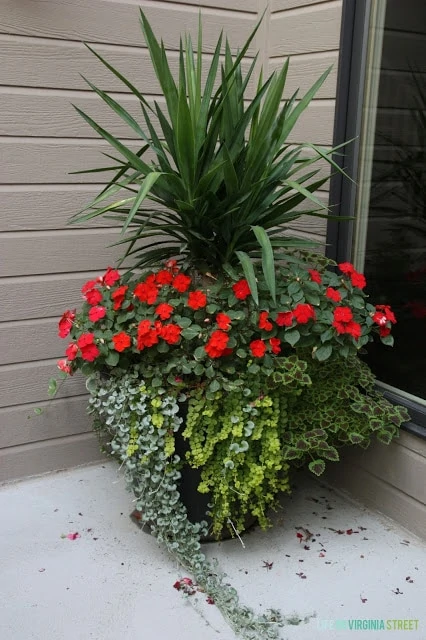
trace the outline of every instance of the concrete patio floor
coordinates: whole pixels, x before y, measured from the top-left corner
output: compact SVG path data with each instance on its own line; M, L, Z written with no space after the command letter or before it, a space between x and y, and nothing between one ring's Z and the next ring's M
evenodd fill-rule
M65 471L0 487L0 538L1 560L0 585L0 640L233 640L235 636L214 606L206 603L203 593L185 600L172 585L185 574L151 536L141 532L129 519L132 500L115 465L108 463ZM333 628L353 620L382 620L419 621L405 624L407 628L388 631L390 639L426 640L426 545L382 516L367 510L314 479L301 476L293 495L282 500L283 509L274 516L275 526L265 533L257 529L244 536L245 549L238 540L203 546L206 553L216 557L239 592L241 601L259 611L275 606L288 616L293 613L308 620L296 626L288 625L281 630L281 637L298 640L348 638L353 631ZM363 631L369 640L386 637L382 629ZM79 537L69 540L66 534L79 532ZM305 537L300 542L297 531Z

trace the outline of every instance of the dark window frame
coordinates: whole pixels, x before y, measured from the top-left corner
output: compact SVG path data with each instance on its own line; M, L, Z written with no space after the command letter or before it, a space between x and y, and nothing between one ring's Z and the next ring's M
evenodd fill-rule
M333 206L332 213L336 216L354 216L357 191L358 162L360 149L360 135L362 120L362 108L364 101L364 92L368 35L372 0L343 0L340 43L339 67L338 72L333 146L337 146L348 140L352 140L334 160L355 182L349 180L339 173L333 174L330 184L330 202ZM328 222L326 256L338 262L351 260L352 247L354 235L354 221L337 221ZM385 395L390 401L406 406L411 415L412 421L404 425L403 429L426 440L426 407L397 394L386 391Z

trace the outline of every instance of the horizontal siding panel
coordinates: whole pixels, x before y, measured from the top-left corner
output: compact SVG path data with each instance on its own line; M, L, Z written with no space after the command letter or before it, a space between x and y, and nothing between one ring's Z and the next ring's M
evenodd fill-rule
M123 1L115 2L103 0L91 0L87 2L64 0L32 0L28 3L16 2L16 0L3 0L0 4L0 33L14 34L88 42L98 42L136 46L142 46L144 42L139 23L139 9L136 3ZM179 49L179 36L188 30L196 36L198 29L199 8L177 3L170 4L162 2L151 3L146 7L142 1L142 7L146 14L157 37L163 39L166 48ZM205 10L203 14L204 51L213 51L221 30L225 24L228 37L233 47L237 48L242 46L255 24L257 16L243 13ZM256 46L252 44L251 51L257 50Z
M224 9L231 9L231 8L235 11L247 11L258 12L258 0L234 0L231 6L229 0L202 0L202 2L199 0L185 0L185 4L194 5L198 8L201 3L203 7L208 7ZM176 3L176 0L162 0L163 2Z
M0 280L0 298L3 302L0 306L0 321L13 321L22 319L23 314L26 319L53 317L60 317L66 309L78 308L82 301L81 288L86 281L95 277L82 274L66 274L53 277L31 277L26 279L18 278L12 278ZM17 303L17 291L19 291L19 299L26 301L24 307Z
M330 51L339 48L341 15L342 11L342 5L340 1L316 4L311 8L299 12L293 11L289 13L279 13L271 16L269 39L269 57L283 56L320 51Z
M99 139L99 135L89 126L70 104L70 98L65 95L51 95L27 93L23 89L21 93L0 93L0 112L2 116L0 123L0 135L72 138L94 138ZM297 142L305 141L328 144L332 136L334 113L334 101L328 101L324 104L320 101L313 101L309 107L303 114L289 137L290 141ZM137 134L95 95L89 95L73 100L77 106L94 118L101 126L118 138L136 138ZM146 132L146 126L141 115L138 101L132 97L120 96L118 101L137 121ZM157 118L151 118L154 125L159 130Z
M107 166L113 163L103 156L102 152L110 153L111 149L107 144L99 143L95 140L86 142L80 141L37 141L18 140L10 138L10 140L0 139L0 165L2 169L0 180L5 184L44 184L48 182L52 184L75 183L99 183L99 176L109 176L113 174L93 174L69 175L71 171ZM325 138L315 125L315 118L310 118L311 128L315 126L315 138L310 138L307 131L298 131L305 141L321 143L317 138ZM330 109L326 108L322 115L330 128ZM321 163L325 173L329 175L329 168L326 162ZM328 138L323 144L331 144L332 140ZM138 149L138 144L128 145L134 149ZM150 159L147 153L146 159Z
M84 90L88 88L80 73L103 90L125 92L131 91L111 73L82 43L62 41L48 41L25 37L0 35L0 83L4 85L50 89ZM94 46L95 50L135 85L145 95L162 93L155 75L147 49L98 44ZM172 73L177 77L179 62L177 52L169 52L168 57ZM207 76L208 69L212 56L207 54L203 58L204 80ZM251 62L243 59L242 70L247 71Z
M271 12L284 11L291 9L308 6L315 4L329 2L329 0L271 0Z
M79 396L77 397L50 401L42 406L42 414L34 414L34 406L28 405L0 409L0 449L4 447L10 447L62 437L85 433L91 430L91 420L87 413L87 396Z
M100 452L98 441L93 433L57 439L0 450L0 482L8 481L30 476L69 468L105 459L105 455Z
M336 95L337 69L338 67L338 51L308 55L296 56L290 59L289 70L286 83L284 97L289 98L293 95L296 90L300 88L299 96L303 95L316 81L327 68L331 66L333 67L327 79L316 94L316 98L334 99ZM280 69L283 63L282 59L277 59L271 58L268 69L271 72L276 69Z
M0 343L3 347L0 351L0 365L39 360L51 358L61 357L65 349L68 344L68 340L63 340L58 337L58 318L53 318L12 323L0 323Z
M13 365L7 365L0 367L0 407L19 405L24 403L44 402L48 400L47 390L49 379L57 373L57 368L55 364L51 362L36 362ZM64 383L60 385L57 397L70 397L84 394L86 391L84 378L80 373L76 373L75 375L66 379Z
M325 479L329 481L339 490L346 490L367 506L376 510L393 519L417 536L426 540L426 531L425 527L426 515L426 506L393 486L371 474L368 470L355 466L344 458L340 464L328 466ZM425 468L422 475L416 479L418 483L424 483Z
M0 238L0 253L3 262L2 271L3 276L13 276L30 275L90 270L95 269L104 270L108 264L113 264L123 254L123 247L106 247L110 244L119 240L118 232L109 233L105 230L100 230L96 233L73 232L64 234L52 232L41 233L36 236L26 236L22 233L13 236L7 234Z

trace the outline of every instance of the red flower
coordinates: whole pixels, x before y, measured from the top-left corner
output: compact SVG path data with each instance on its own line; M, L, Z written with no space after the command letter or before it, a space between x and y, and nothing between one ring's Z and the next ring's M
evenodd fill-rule
M170 271L166 270L161 270L156 274L155 278L155 282L159 285L168 285L172 283L173 277L172 273Z
M80 349L82 359L92 362L94 360L99 356L100 352L98 348L94 343L94 333L85 333L80 336L77 340L77 345Z
M114 344L114 349L119 352L123 351L131 345L131 339L129 335L124 332L120 332L112 337L112 340Z
M380 327L379 329L379 333L380 337L385 337L389 335L390 335L391 331L392 330L388 327Z
M294 308L293 314L298 324L306 324L310 319L315 320L315 311L312 305L300 303Z
M266 345L263 340L258 339L260 340L255 340L250 343L250 348L251 352L254 357L259 357L259 358L264 356L266 351Z
M194 310L196 310L206 306L207 302L207 298L205 294L201 291L195 290L197 291L190 292L188 298L188 306Z
M353 318L352 310L348 307L336 307L333 313L335 322L341 322L345 323L350 322Z
M376 310L378 311L382 311L385 315L388 321L394 324L397 323L396 318L389 305L376 305Z
M338 291L331 287L326 288L326 297L330 299L335 302L340 302L341 300L341 295Z
M155 311L155 315L159 316L161 320L165 320L170 318L174 310L174 307L167 303L160 303L157 307Z
M71 368L70 366L65 359L60 359L62 360L58 360L57 365L60 370L68 374L71 374Z
M165 264L165 267L171 271L172 273L176 273L179 271L179 267L177 265L177 261L173 259L169 259Z
M229 316L221 312L216 315L216 322L220 329L226 331L230 329L231 327L231 320Z
M175 344L179 341L181 334L182 329L179 325L171 323L163 326L160 331L160 337L165 340L168 344Z
M261 311L259 315L259 320L258 325L260 329L263 329L267 331L272 331L273 327L272 323L268 320L268 311Z
M310 269L312 270L308 270L309 273L312 281L316 283L321 284L322 280L321 275L317 270Z
M388 321L386 315L380 311L376 311L372 317L373 321L381 327L386 325Z
M294 316L292 311L288 311L290 312L279 312L276 319L276 324L281 327L284 326L289 327L292 325Z
M236 298L242 300L246 299L250 294L251 293L247 280L243 279L240 280L234 284L232 286L233 291Z
M279 354L281 351L281 346L280 348L281 343L280 339L275 337L270 339L269 342L271 349L274 354Z
M75 316L75 310L73 311L67 310L62 316L58 324L58 337L64 338L68 336L71 330Z
M114 311L120 309L124 301L126 292L128 288L128 286L127 285L123 285L119 287L111 294L111 298L114 302L113 307Z
M157 299L158 295L158 290L155 284L147 280L144 282L140 283L135 287L134 292L134 296L138 298L142 302L144 302L150 305L155 303Z
M340 322L335 320L332 322L332 326L337 330L335 331L339 334L343 334L346 333L346 323Z
M217 330L212 333L208 342L204 348L208 355L212 358L217 358L223 356L227 346L229 339L228 334L220 330Z
M91 322L95 322L105 317L105 316L107 312L106 308L101 306L93 306L89 311L88 315L89 319Z
M146 347L150 347L158 343L158 331L151 328L151 322L148 320L144 320L139 323L138 327L137 338L137 346L138 350L142 351Z
M350 274L351 282L353 286L362 289L366 286L366 280L364 275L355 271L354 272Z
M69 361L73 361L76 357L78 352L78 346L74 343L70 343L65 352L67 357Z
M108 265L107 270L102 279L103 284L110 287L114 285L120 278L120 275L118 271L113 269L113 268L109 266Z
M345 332L353 337L357 340L361 337L362 330L361 325L354 321L350 321L350 322L346 324L345 331Z
M90 280L85 283L82 287L81 289L81 293L82 293L84 297L86 293L91 290L95 288L99 283L99 279L95 279L97 280Z
M179 274L174 277L172 284L173 288L180 292L181 293L185 292L189 287L191 283L191 279L190 277L183 274Z
M354 267L351 263L347 262L342 263L338 264L338 266L342 273L350 275L351 274L355 271Z
M94 306L94 305L98 305L103 299L102 293L101 293L98 289L94 288L89 290L85 293L86 302L87 301L89 305Z

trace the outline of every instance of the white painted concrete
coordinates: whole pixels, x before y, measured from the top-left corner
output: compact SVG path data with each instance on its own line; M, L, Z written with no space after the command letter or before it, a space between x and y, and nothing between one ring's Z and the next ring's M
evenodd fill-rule
M133 503L114 464L107 463L54 474L4 486L0 490L0 595L0 640L233 640L234 636L214 606L206 604L202 594L186 601L172 586L183 575L175 563L148 534L142 533L128 518ZM256 530L244 537L245 549L235 540L204 546L209 555L215 555L228 572L230 581L239 591L241 600L259 611L272 606L279 608L286 614L296 613L302 617L315 613L316 617L297 626L287 626L282 631L282 639L311 640L365 637L370 640L389 637L398 640L426 640L426 545L379 515L368 511L314 481L301 476L293 496L282 499L283 509L274 516L275 526L267 532ZM351 631L322 630L326 620L381 619L419 619L418 629L410 631L363 631L359 637ZM298 542L296 527L302 527L314 534L308 542ZM60 536L76 531L82 536L72 541ZM264 562L273 563L271 570L264 567Z

